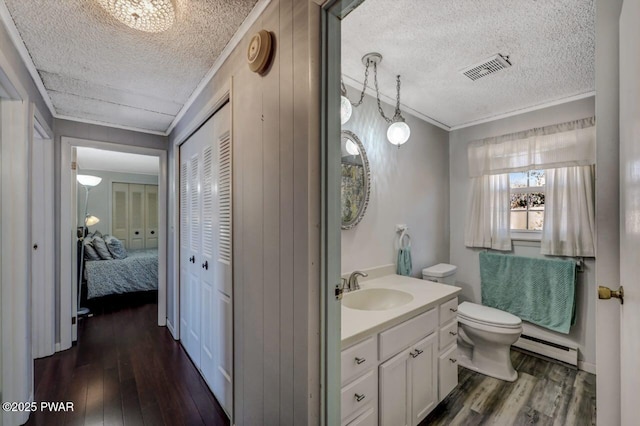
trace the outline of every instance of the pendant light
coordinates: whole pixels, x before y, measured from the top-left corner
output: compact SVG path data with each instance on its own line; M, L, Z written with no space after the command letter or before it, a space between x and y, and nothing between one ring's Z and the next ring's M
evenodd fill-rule
M387 131L387 138L390 143L399 147L408 141L410 134L410 128L402 115L400 107L400 74L396 78L396 91L397 89L395 112L392 118L387 117L382 109L378 84L377 73L377 66L382 60L382 55L373 51L363 56L362 62L365 66L365 75L364 82L359 101L355 103L349 101L344 84L341 79L341 87L342 91L341 102L341 123L345 124L351 116L352 112L351 106L357 107L362 104L367 86L369 70L370 66L373 66L374 74L374 80L378 110L383 119L389 124Z

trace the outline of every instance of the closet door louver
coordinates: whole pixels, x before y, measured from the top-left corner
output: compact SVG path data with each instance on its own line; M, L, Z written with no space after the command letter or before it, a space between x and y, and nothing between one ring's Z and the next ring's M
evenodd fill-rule
M232 314L232 209L232 148L230 134L227 129L218 139L217 198L215 205L218 218L218 234L216 252L217 259L215 280L216 286L218 322L218 332L220 344L217 350L216 362L217 366L214 382L214 392L218 397L222 406L230 410L232 398L232 347L233 343L232 334Z
M145 231L144 229L145 237L145 249L158 248L158 186L154 185L145 185L144 213Z
M129 184L129 245L131 249L142 249L145 247L144 242L144 197L145 189L144 185L134 184Z

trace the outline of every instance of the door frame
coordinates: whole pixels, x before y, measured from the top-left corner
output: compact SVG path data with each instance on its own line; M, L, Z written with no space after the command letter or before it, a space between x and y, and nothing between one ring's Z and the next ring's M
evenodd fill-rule
M321 136L321 248L320 257L321 283L326 283L321 290L321 361L320 365L321 399L321 424L341 424L341 406L340 402L341 376L340 358L341 348L341 301L336 298L335 292L341 281L341 200L340 196L341 156L340 146L334 142L339 140L341 127L339 119L341 63L341 20L363 2L363 0L333 0L325 3L322 8L321 17L322 58L321 63L321 115L320 120Z
M38 123L46 127L45 115L30 101L29 94L10 60L0 50L0 97L8 108L1 108L0 116L4 122L0 141L2 177L0 181L1 200L0 229L3 254L0 259L0 385L3 401L15 401L32 402L34 395L31 317L32 307L30 296L31 290L31 207L30 196L31 174L31 148L34 126ZM0 414L0 424L23 424L30 417L28 412L12 412L3 410ZM11 199L13 203L1 202Z
M158 240L158 326L167 326L167 299L168 285L175 287L175 283L168 283L167 268L168 261L167 254L167 239L169 230L167 226L167 183L167 154L165 150L100 141L61 136L61 153L60 174L61 178L60 229L60 341L62 349L70 348L73 341L77 340L77 315L76 311L77 297L77 275L74 261L77 257L76 234L77 220L77 209L74 202L77 191L77 185L71 165L76 147L86 147L112 151L159 157L158 196L158 224L160 231Z

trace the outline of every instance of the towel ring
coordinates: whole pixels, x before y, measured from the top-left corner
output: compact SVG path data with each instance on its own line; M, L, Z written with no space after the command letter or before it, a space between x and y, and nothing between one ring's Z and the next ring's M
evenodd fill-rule
M410 235L405 231L407 230L403 230L400 236L399 240L399 244L400 248L405 249L410 248L411 246L411 239ZM404 238L407 237L408 241L406 245L404 245Z

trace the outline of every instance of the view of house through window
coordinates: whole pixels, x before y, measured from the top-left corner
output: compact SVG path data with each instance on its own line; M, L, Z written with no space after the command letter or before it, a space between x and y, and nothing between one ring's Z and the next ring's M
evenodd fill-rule
M545 202L545 175L544 170L531 170L525 172L509 173L510 181L511 219L511 229L519 231L542 231L543 227Z

